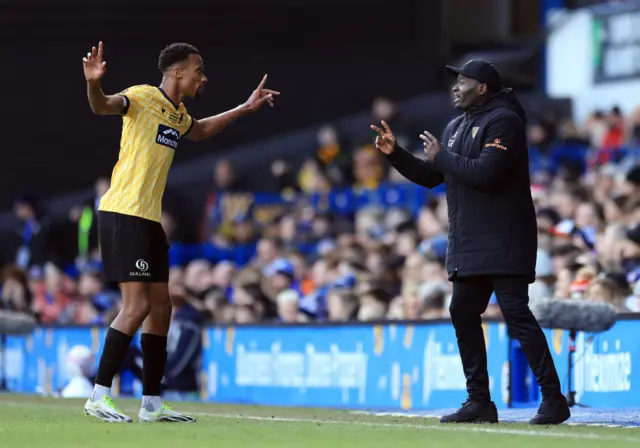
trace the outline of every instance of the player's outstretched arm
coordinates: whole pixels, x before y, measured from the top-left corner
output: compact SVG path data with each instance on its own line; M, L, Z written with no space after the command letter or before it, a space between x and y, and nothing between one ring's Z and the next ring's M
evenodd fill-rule
M87 83L87 94L91 108L96 115L108 115L121 114L125 106L125 99L119 95L105 95L102 90L99 82L106 72L106 63L103 59L103 44L100 40L97 50L94 46L91 52L87 53L87 56L83 58L83 67L85 76Z
M253 92L246 102L235 108L220 114L196 121L186 137L191 140L198 141L208 138L220 132L235 120L245 115L257 111L264 103L268 103L272 107L274 98L280 94L280 92L264 88L267 78L266 74L259 85Z

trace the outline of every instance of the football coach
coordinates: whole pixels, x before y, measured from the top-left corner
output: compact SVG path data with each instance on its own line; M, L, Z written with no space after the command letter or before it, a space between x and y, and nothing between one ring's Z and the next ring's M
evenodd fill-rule
M454 106L463 113L450 122L443 133L442 142L426 131L421 136L427 161L418 158L399 146L389 126L383 120L382 127L370 126L377 132L376 145L387 157L390 163L410 181L428 188L446 184L449 226L446 267L453 286L450 314L456 333L458 346L467 383L468 399L458 411L441 419L442 423L497 423L497 410L490 396L485 341L480 320L494 291L511 336L519 341L540 386L543 399L536 415L530 420L531 424L560 424L570 417L569 405L561 392L560 383L543 331L528 306L528 284L534 281L537 244L537 225L530 187L528 151L525 127L526 115L513 90L504 87L501 76L494 66L483 60L471 60L459 68L447 65L447 71L457 78L452 90Z

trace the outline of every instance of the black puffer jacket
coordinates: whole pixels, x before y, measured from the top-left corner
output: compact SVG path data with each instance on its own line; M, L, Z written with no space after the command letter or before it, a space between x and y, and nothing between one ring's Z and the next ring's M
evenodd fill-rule
M444 150L437 155L433 163L422 161L398 146L388 158L391 164L410 181L431 188L445 182L449 220L449 240L446 266L451 278L481 275L521 275L527 277L530 282L534 281L537 244L536 218L530 188L528 149L525 128L526 117L523 108L511 89L505 89L482 104L451 121L444 132L442 142Z

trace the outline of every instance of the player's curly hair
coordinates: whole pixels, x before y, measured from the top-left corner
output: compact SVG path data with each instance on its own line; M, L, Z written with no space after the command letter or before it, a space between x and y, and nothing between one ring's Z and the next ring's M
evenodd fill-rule
M160 53L158 61L158 67L162 73L165 73L167 69L176 63L186 60L192 54L200 54L199 50L195 46L185 43L173 43L164 48Z

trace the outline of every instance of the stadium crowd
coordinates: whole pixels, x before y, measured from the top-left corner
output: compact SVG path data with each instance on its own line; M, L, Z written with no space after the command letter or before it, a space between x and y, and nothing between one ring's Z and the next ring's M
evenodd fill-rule
M447 318L451 287L444 266L447 243L447 205L439 189L424 193L422 204L364 205L353 214L335 213L309 197L323 197L333 190L348 188L357 194L408 182L387 164L372 143L371 133L347 140L329 125L319 128L315 155L296 168L284 160L274 160L270 172L277 179L283 201L275 212L263 213L251 205L231 163L222 159L213 170L215 187L204 204L200 251L189 257L173 257L169 283L175 310L174 319L200 324L208 322L227 323L337 321L395 319L428 319ZM533 198L537 207L539 242L535 283L530 285L531 303L547 298L601 301L613 304L619 312L640 312L640 174L634 148L640 147L640 108L626 116L616 106L609 111L597 111L581 126L556 117L534 116L528 124ZM14 211L20 223L11 245L13 262L3 268L0 308L34 313L43 324L109 324L121 305L118 289L102 283L98 244L95 234L95 208L109 181L101 178L96 184L96 199L71 210L68 218L78 225L78 249L75 267L57 266L41 229L46 219L38 214L36 201L27 196L17 199ZM373 120L386 119L402 145L422 151L417 135L423 130L397 112L391 102L380 98L373 105ZM163 216L163 225L174 252L182 246L176 239L181 220L167 211ZM493 297L485 315L499 315L500 310Z

